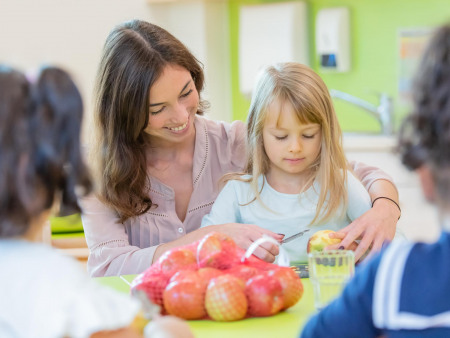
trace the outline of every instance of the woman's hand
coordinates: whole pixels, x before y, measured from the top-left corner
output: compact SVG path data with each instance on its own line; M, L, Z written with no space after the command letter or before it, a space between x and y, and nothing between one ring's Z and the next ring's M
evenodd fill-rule
M355 250L355 260L357 261L366 254L370 248L372 254L380 250L385 241L391 241L395 234L396 226L400 213L396 205L390 201L385 199L378 199L371 209L347 226L335 233L329 234L330 238L338 238L343 239L341 243L326 248L329 249L336 249L340 248L349 249L354 249L354 240L361 240Z
M264 234L269 236L280 242L283 239L284 235L275 233L269 230L264 229L256 225L250 224L229 223L225 224L212 226L215 231L223 233L231 237L236 243L240 247L245 250L255 241L263 236ZM273 262L279 253L278 246L268 242L263 243L255 250L253 254L264 261Z

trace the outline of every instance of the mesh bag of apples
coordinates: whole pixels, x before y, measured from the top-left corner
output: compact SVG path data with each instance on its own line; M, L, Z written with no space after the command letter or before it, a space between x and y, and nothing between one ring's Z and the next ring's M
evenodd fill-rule
M262 261L253 255L244 259L245 251L237 246L231 238L221 233L212 232L200 240L192 244L167 251L157 262L133 280L131 287L131 292L144 291L150 301L161 306L162 313L174 315L188 320L203 319L210 319L218 321L232 321L250 317L271 316L296 304L303 295L303 286L299 276L289 267L283 267Z

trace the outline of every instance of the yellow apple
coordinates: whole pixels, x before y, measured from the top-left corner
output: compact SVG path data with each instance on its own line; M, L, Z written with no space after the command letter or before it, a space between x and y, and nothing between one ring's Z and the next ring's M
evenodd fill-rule
M339 239L331 238L329 236L330 233L334 233L334 231L330 230L321 230L316 232L312 235L308 241L307 246L307 252L309 253L313 251L323 251L325 247L331 245L340 243L343 240Z

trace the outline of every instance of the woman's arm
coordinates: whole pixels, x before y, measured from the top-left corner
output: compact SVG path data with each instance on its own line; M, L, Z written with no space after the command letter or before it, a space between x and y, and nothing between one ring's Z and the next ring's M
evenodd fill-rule
M264 229L252 224L241 224L239 202L237 198L236 185L236 181L229 181L221 191L217 197L209 213L203 217L200 229L190 233L178 240L159 246L156 251L154 257L154 261L164 252L174 247L190 243L201 238L208 233L212 231L220 232L226 234L232 238L240 248L246 249L255 241L265 234L275 238L277 240L281 240L282 236L276 234L269 230ZM269 262L273 262L278 254L278 247L270 243L265 243L256 249L254 254L258 257Z
M146 248L130 245L129 239L124 226L118 223L113 211L98 200L94 195L79 200L82 208L82 221L88 246L90 250L90 254L87 266L90 275L96 277L126 274L137 274L143 272L167 250L192 243L200 239L212 231L222 232L233 238L238 246L247 249L251 244L265 233L277 239L283 237L268 230L260 228L255 225L245 225L234 223L222 224L198 229L172 241ZM265 243L253 253L258 257L269 262L273 261L278 253L278 248L270 243Z
M98 200L94 195L90 196L80 199L80 203L82 210L81 216L86 239L90 252L87 268L91 276L96 277L109 276L125 274L136 274L141 272L148 268L151 264L156 247L141 248L130 244L124 225L117 223L117 217L112 210Z
M351 166L355 174L361 181L369 193L372 201L375 201L371 209L355 220L349 225L330 237L343 238L342 242L337 246L347 248L357 239L361 241L355 251L355 259L359 260L370 248L372 253L379 251L385 241L391 241L395 235L396 225L401 213L398 207L398 192L390 177L381 170L377 168L368 166L358 162L351 162ZM388 199L384 198L376 199L379 197L387 197ZM392 199L396 204L389 199Z

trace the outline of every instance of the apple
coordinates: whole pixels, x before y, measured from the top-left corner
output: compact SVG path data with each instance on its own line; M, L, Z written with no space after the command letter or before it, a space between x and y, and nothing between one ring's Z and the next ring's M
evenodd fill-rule
M172 275L176 272L182 270L194 270L197 268L196 259L194 252L185 248L175 248L177 249L172 249L164 253L159 259L157 264L159 264L162 273Z
M154 271L150 270L139 275L132 281L131 286L131 290L132 294L135 290L141 290L145 292L149 300L158 305L163 306L163 292L169 282L169 276L159 273L155 273Z
M211 280L223 274L223 271L220 270L215 268L207 267L203 267L205 268L200 268L197 272L197 273L200 278L202 284L203 283L206 290L206 288Z
M205 317L206 313L204 305L205 299L205 290L206 286L202 282L196 271L181 271L173 275L169 283L163 293L163 302L165 310L170 314L188 320L199 319Z
M207 288L205 298L205 306L207 313L213 320L220 321L233 321L242 319L246 316L248 304L245 292L245 284L238 278L229 274L223 274L211 280Z
M177 272L170 278L169 283L186 280L195 281L195 282L199 281L199 277L197 273L197 271L191 270L181 270Z
M223 272L228 273L240 278L246 283L249 279L258 274L262 271L253 266L244 263L242 264L235 265L228 269Z
M312 235L308 241L307 246L307 252L309 253L315 251L323 251L325 247L331 245L340 243L343 240L339 239L331 238L329 236L330 233L334 233L334 231L330 230L321 230L316 232Z
M283 308L281 309L286 309L296 304L301 298L304 292L303 285L300 278L291 268L287 267L280 267L275 269L268 272L268 275L278 280L281 285L282 289L283 301Z
M266 272L265 272L251 278L251 279L247 281L245 290L248 302L248 311L249 315L258 317L265 316L270 316L276 314L283 308L284 303L282 286L278 280Z
M216 232L211 232L201 239L197 248L197 262L199 268L206 267L211 267L223 270L226 269L239 262L239 258L236 253L236 244L231 238L224 234Z

